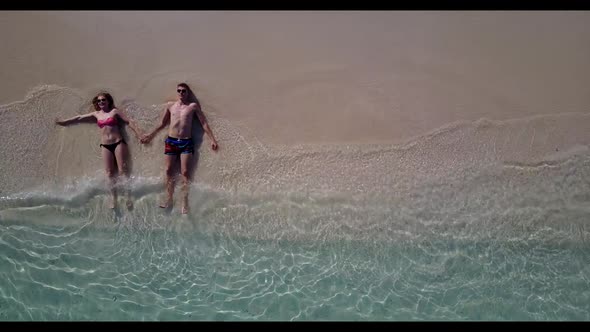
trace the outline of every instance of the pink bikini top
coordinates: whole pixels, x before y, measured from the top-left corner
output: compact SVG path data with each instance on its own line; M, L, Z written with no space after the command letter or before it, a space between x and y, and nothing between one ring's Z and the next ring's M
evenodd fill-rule
M105 126L117 126L118 124L118 120L117 122L116 116L111 116L113 117L109 117L103 120L97 120L97 125L101 128L103 128Z

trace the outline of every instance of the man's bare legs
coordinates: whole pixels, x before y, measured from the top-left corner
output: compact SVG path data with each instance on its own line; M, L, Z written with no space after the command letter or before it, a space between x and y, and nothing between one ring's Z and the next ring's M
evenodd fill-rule
M115 150L115 154L119 171L119 175L121 175L124 177L123 186L123 190L125 194L126 200L126 205L129 210L133 207L133 203L131 197L130 185L129 180L129 169L127 161L128 153L128 146L124 143L120 143Z
M109 180L109 186L111 193L111 201L109 205L110 208L113 209L116 207L117 198L117 194L115 186L116 184L116 169L115 158L111 152L105 148L101 148L102 150L103 159L105 168L106 174Z
M165 155L165 183L167 194L167 196L164 202L160 204L160 208L166 208L171 206L173 201L173 197L175 184L175 179L174 168L177 156L173 155Z
M183 178L182 197L182 214L187 214L189 205L188 204L188 196L190 187L191 177L191 172L190 167L193 156L193 153L186 153L181 155L181 174Z

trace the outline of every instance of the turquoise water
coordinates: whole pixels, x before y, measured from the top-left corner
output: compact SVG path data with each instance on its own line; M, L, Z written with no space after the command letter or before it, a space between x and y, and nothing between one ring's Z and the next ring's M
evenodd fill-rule
M514 214L505 217L494 230L476 231L482 224L446 226L432 223L418 234L415 227L396 227L380 230L381 236L352 238L353 231L333 231L311 239L286 235L269 238L246 237L222 231L224 222L210 210L210 219L195 220L162 214L158 228L128 216L111 219L112 225L108 227L93 220L93 211L86 207L60 210L63 215L78 216L78 224L63 226L5 219L0 228L0 320L360 320L588 320L590 316L590 248L585 227L528 226L526 230L503 226ZM341 204L334 204L332 209L339 209L343 218L350 218ZM55 207L46 207L36 215L48 216ZM140 201L134 213L142 213ZM30 209L20 215L32 215ZM293 215L293 209L283 215Z

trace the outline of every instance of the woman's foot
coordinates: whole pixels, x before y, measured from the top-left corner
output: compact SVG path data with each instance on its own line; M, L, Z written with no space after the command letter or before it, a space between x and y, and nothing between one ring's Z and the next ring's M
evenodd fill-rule
M113 197L112 196L109 202L109 208L111 209L115 209L116 207L116 199Z
M187 206L183 206L182 208L182 212L180 213L184 214L188 214L189 211Z
M164 209L172 206L172 197L168 197L165 202L161 203L159 206Z

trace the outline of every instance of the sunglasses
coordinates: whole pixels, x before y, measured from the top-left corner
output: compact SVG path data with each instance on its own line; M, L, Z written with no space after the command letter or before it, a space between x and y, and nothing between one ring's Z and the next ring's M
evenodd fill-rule
M187 90L185 89L177 89L177 92L183 94L187 92Z
M107 102L107 99L97 99L97 103L106 102Z

